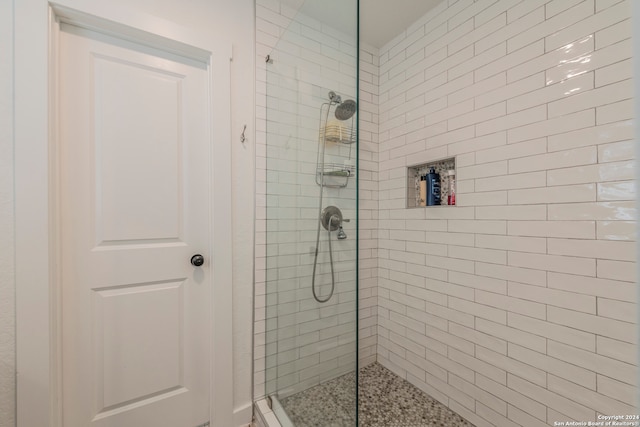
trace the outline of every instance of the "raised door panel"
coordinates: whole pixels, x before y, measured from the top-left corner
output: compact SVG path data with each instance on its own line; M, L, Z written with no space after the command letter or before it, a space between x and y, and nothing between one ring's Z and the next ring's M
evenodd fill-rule
M96 230L97 244L111 243L115 244L138 243L142 241L177 241L182 239L182 197L183 175L182 160L182 109L183 99L182 80L186 77L165 70L123 61L116 58L93 56L94 82L96 185Z

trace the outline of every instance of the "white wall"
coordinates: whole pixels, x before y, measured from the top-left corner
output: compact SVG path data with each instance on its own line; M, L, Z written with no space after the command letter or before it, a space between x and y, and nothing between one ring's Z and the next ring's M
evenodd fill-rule
M602 0L566 1L461 0L444 2L380 50L380 177L378 360L478 426L508 425L541 426L567 420L594 421L598 412L609 415L637 413L636 247L636 197L632 87L630 1ZM457 156L458 207L405 209L406 166L449 156Z
M14 202L13 177L13 63L6 58L12 58L13 46L13 2L0 2L0 49L4 58L0 63L0 250L0 426L11 426L15 424L15 291L14 268L14 226L13 222Z
M214 1L202 0L177 3L172 0L123 0L113 3L136 8L214 38L233 44L232 80L231 85L232 108L233 204L234 224L233 237L234 279L233 283L234 381L234 405L236 413L235 424L247 423L251 420L252 306L253 274L247 264L251 265L253 258L253 226L255 142L253 138L254 110L253 84L254 80L254 4L252 0L231 1L219 0ZM0 426L13 426L15 385L14 379L14 309L13 298L15 287L13 276L13 183L13 158L11 129L11 107L10 102L12 85L11 76L12 62L6 60L11 55L4 55L5 59L0 66L0 94L2 102L0 153L0 278ZM1 2L0 49L3 53L11 52L12 16L12 2ZM248 124L247 132L248 140L244 145L239 142L243 124Z

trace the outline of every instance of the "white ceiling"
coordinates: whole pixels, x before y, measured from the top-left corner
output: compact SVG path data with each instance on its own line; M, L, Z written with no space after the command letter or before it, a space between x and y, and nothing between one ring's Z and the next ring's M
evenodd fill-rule
M360 29L361 41L379 48L401 33L409 26L433 8L443 0L360 0ZM344 0L280 0L299 12L316 19L346 33L355 35L355 2L348 2Z
M409 26L424 15L443 0L360 0L360 30L361 40L375 47L379 48L401 33Z

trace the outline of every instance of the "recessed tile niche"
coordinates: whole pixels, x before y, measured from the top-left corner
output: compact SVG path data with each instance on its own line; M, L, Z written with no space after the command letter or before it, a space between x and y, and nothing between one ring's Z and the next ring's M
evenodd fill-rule
M435 207L436 206L447 206L454 207L447 204L449 192L449 179L448 170L456 170L456 166L455 157L452 157L410 166L407 169L407 208ZM440 205L425 206L420 204L420 178L428 173L433 166L436 173L440 175L441 200Z

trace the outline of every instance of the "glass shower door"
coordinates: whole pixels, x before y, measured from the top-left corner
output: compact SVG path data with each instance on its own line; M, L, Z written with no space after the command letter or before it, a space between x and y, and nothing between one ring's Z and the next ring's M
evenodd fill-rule
M296 8L288 1L277 4L270 2L272 20L282 28L267 62L266 225L266 395L271 398L273 409L283 425L306 426L356 426L357 336L357 56L357 1L306 0Z

